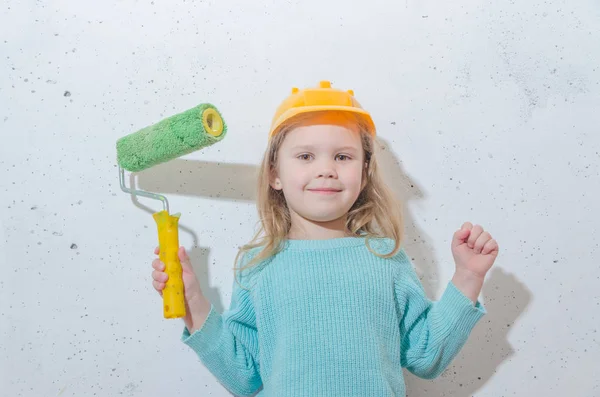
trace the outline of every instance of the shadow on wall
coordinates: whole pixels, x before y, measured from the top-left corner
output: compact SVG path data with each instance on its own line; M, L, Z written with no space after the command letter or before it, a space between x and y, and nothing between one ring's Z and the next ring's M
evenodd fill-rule
M391 150L388 143L383 138L377 138L380 145L377 153L378 163L388 185L400 201L403 207L404 239L402 246L410 257L417 270L427 295L431 297L436 292L439 285L438 278L438 267L435 261L435 252L433 246L426 237L424 232L419 228L408 208L410 202L421 200L426 197L420 187L404 170L400 161Z
M514 351L508 341L508 334L519 316L531 301L531 295L527 287L514 276L499 268L497 263L488 276L482 291L488 313L475 328L466 344L448 369L438 378L434 380L423 380L411 375L407 376L407 397L431 397L435 396L460 397L471 397L491 379L501 364L513 355Z
M405 371L408 397L470 397L486 383L494 374L503 361L510 357L514 352L508 341L508 333L518 317L525 309L531 299L528 289L513 276L508 274L499 268L500 263L496 263L495 267L489 275L482 291L482 295L488 313L475 328L466 344L446 371L436 380L423 380ZM386 142L380 138L381 148L379 155L380 164L386 175L386 179L394 192L401 200L404 205L405 239L404 247L414 262L426 292L431 299L440 286L446 284L449 280L440 281L433 247L416 224L412 215L406 207L409 202L425 198L423 191L406 173Z
M463 349L445 373L436 380L422 380L408 373L406 377L408 397L434 397L447 396L466 397L471 396L489 380L503 361L512 355L513 351L507 339L508 332L531 299L528 289L514 277L499 269L497 263L482 291L488 314L475 329ZM175 193L181 195L216 198L222 200L254 203L256 199L255 185L257 170L256 165L218 163L179 159L175 159L138 173L138 188L164 194ZM385 140L378 138L380 146L377 155L380 166L390 187L401 201L404 207L405 240L403 246L414 261L428 297L433 297L440 285L433 246L417 225L407 207L407 203L425 198L423 191L407 174ZM195 232L184 224L180 224L180 233L189 233L193 239L193 247L188 251L203 291L219 311L224 310L218 290L210 287L210 276L208 270L208 248L202 247ZM153 210L141 204L132 196L135 205L152 214ZM130 185L134 186L134 175L130 176ZM450 280L442 280L444 285Z
M531 301L531 295L527 287L520 282L515 276L507 273L501 269L501 256L490 273L482 290L482 297L488 313L475 328L466 344L448 368L439 378L432 380L423 380L406 371L407 397L470 397L485 385L494 374L499 366L515 352L508 342L508 332ZM405 249L412 258L416 258L415 263L423 285L429 297L433 297L440 284L437 274L438 266L436 262L433 247L423 236L409 211L405 210ZM380 161L391 187L404 204L425 197L421 189L407 175L403 170L400 163L383 141ZM442 280L443 286L450 280Z

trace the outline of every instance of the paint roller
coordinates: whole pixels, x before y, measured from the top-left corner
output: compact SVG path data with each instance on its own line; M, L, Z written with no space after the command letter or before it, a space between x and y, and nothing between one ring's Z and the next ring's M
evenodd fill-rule
M117 140L116 146L120 185L124 192L162 201L163 210L152 214L157 227L160 253L159 258L165 265L165 272L169 275L163 291L163 314L165 318L180 318L186 315L181 264L178 257L179 241L179 225L180 213L170 214L168 199L163 195L125 187L124 171L137 172L188 154L219 142L226 136L227 127L218 109L210 103L204 103L162 120L123 137Z

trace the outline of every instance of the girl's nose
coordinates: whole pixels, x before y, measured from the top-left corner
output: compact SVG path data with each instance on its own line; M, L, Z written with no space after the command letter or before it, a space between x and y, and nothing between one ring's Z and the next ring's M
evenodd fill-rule
M328 162L320 165L319 167L318 177L323 178L337 178L337 173L334 166Z

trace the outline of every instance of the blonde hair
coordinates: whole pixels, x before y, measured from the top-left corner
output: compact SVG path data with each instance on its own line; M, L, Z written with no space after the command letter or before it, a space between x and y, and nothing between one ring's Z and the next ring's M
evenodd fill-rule
M364 236L369 250L380 257L389 258L399 251L403 235L403 217L399 201L385 183L380 173L375 150L376 139L370 134L360 118L351 113L344 113L352 121L358 123L364 154L365 167L363 167L363 187L357 199L348 212L346 224L347 231L353 236ZM279 149L286 136L298 123L311 115L304 114L296 117L271 138L265 151L258 174L257 189L257 207L260 220L260 227L250 242L240 247L235 259L236 265L241 254L256 248L263 247L245 266L235 269L240 270L248 268L276 254L286 239L291 226L291 217L282 191L273 189L270 185L270 179L273 170L277 165ZM368 242L369 238L389 238L395 241L394 249L385 255L372 250Z

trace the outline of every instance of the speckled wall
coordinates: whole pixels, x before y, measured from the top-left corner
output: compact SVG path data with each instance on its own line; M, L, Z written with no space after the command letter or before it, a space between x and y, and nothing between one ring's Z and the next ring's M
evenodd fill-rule
M216 145L133 176L136 186L168 195L173 212L181 212L180 243L188 248L206 295L222 310L229 305L235 247L251 239L256 222L253 181L274 109L293 86L311 86L328 79L338 88L353 89L378 124L382 160L389 182L406 203L406 247L431 298L438 298L454 269L449 245L453 231L465 220L483 224L498 239L502 253L481 294L489 312L453 364L438 380L424 381L407 374L409 397L600 396L600 295L598 227L600 220L600 3L593 1L372 1L364 2L332 1L7 1L0 3L0 283L0 395L9 397L124 396L229 396L181 341L182 321L162 319L161 299L151 286L151 262L158 235L151 213L161 208L158 202L142 198L137 201L120 190L115 158L116 139L204 101L216 104L229 126L229 136Z

